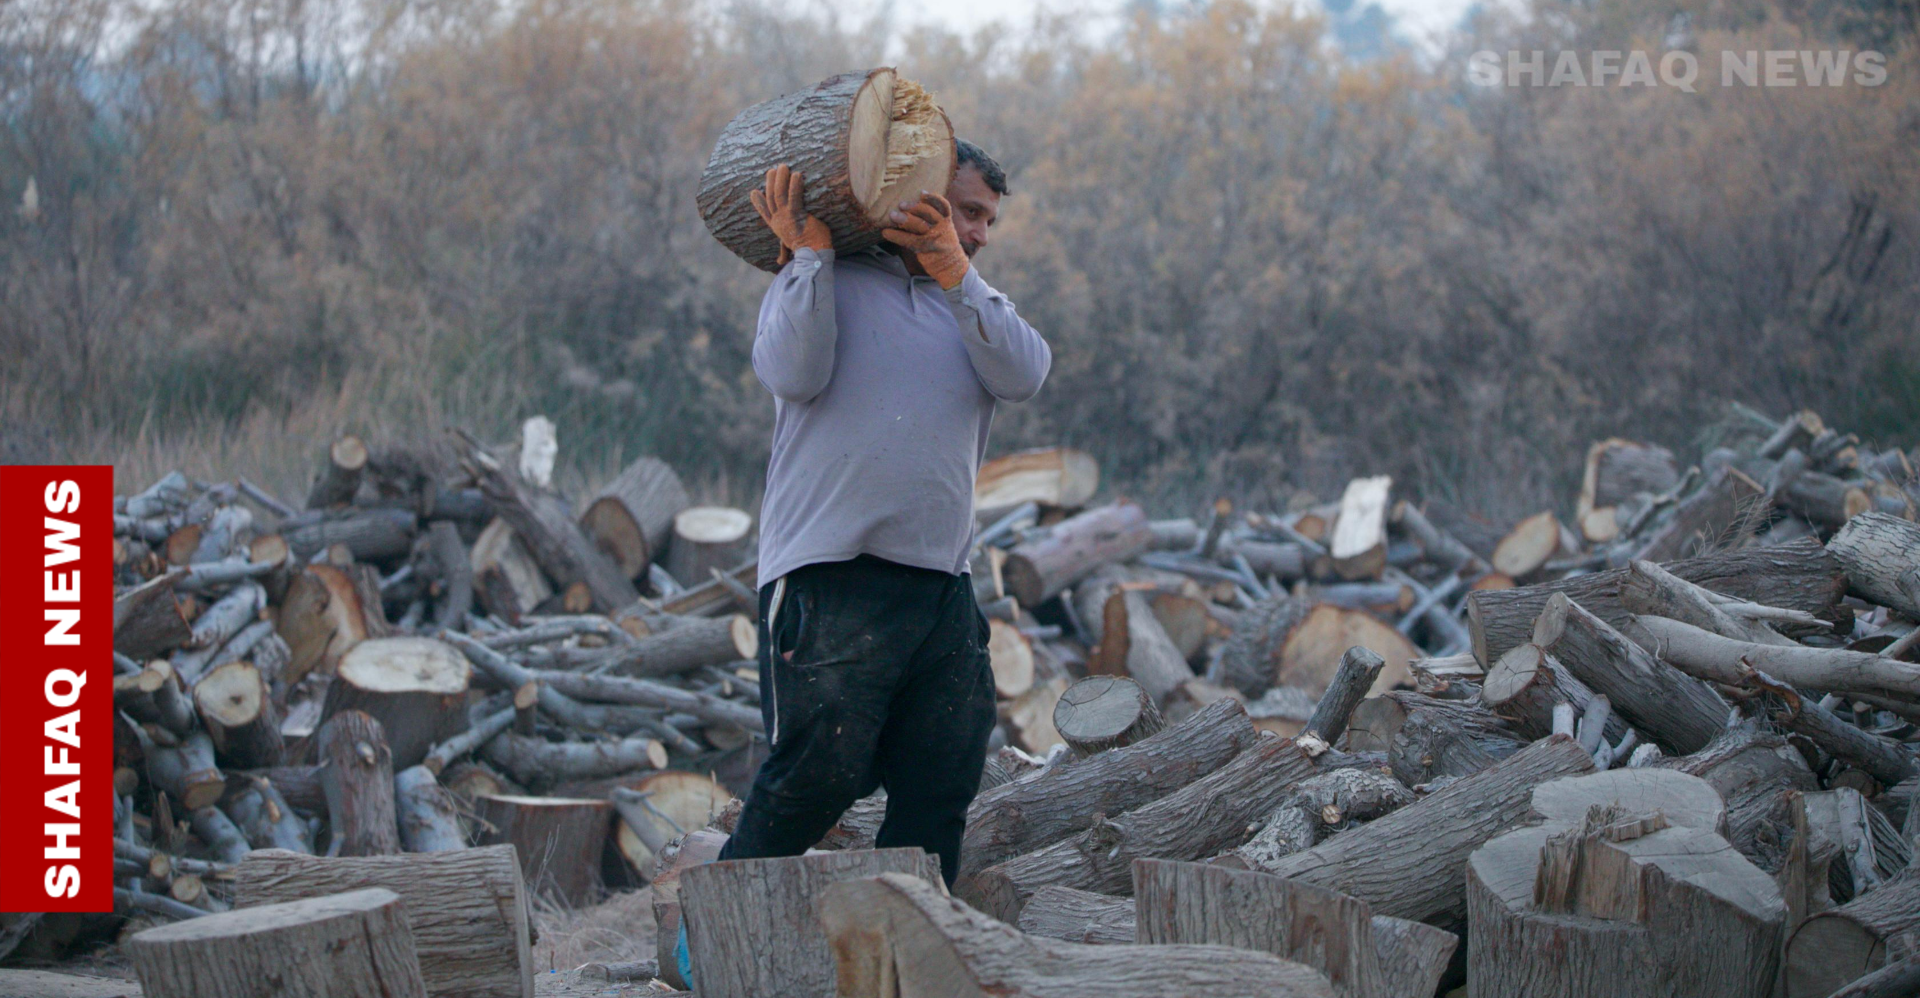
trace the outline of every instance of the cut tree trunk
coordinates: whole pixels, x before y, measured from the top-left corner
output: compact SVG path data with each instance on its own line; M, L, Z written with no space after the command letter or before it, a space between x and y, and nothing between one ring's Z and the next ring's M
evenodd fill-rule
M143 661L164 655L187 644L192 635L192 628L181 609L173 588L178 572L170 572L149 580L115 597L112 635L114 650L137 661Z
M733 614L711 618L689 618L667 630L581 657L577 662L569 662L568 667L635 677L662 677L685 673L706 665L721 665L756 658L758 648L758 634L753 621L744 615Z
M1738 617L1720 608L1717 595L1673 575L1658 565L1644 560L1637 560L1628 565L1628 573L1620 582L1619 595L1622 606L1637 616L1655 616L1675 619L1729 638L1763 644L1791 646L1797 643L1773 630L1762 621Z
M996 619L989 619L988 652L996 695L1004 699L1017 697L1033 687L1035 677L1035 658L1031 640L1024 635L1015 624Z
M1257 697L1273 686L1293 686L1304 690L1312 697L1320 696L1334 677L1345 651L1359 645L1379 655L1386 663L1368 693L1380 693L1410 678L1409 664L1421 652L1398 630L1368 613L1281 596L1260 603L1241 615L1221 654L1224 680L1249 697Z
M410 510L387 507L352 507L325 512L313 511L282 522L278 531L294 557L303 562L313 559L316 554L339 546L356 560L364 562L387 561L404 557L410 552L413 539L418 532L418 517Z
M320 778L327 802L333 845L329 853L342 856L373 856L400 852L394 801L394 787L391 757L379 722L363 712L350 710L335 715L318 729L314 738L321 767Z
M1727 727L1730 707L1706 684L1662 662L1640 646L1627 639L1606 622L1563 593L1554 593L1547 601L1536 622L1532 643L1564 665L1575 678L1608 701L1631 725L1670 754L1687 754L1703 748Z
M1898 610L1911 619L1920 620L1920 525L1886 513L1872 512L1851 518L1826 545L1844 570L1852 594L1868 601Z
M481 998L529 998L534 994L528 905L521 873L512 851L507 846L484 846L460 851L357 858L319 858L278 850L257 850L232 870L236 910L257 911L257 906L357 889L384 888L398 895L407 910L422 977L430 995Z
M471 548L469 560L475 596L484 610L516 626L520 617L553 596L553 588L531 554L506 520L496 517L480 533Z
M1135 901L1056 885L1040 889L1021 910L1017 927L1025 934L1084 944L1130 944L1136 941L1135 916Z
M931 854L916 848L821 853L807 856L764 859L725 860L685 870L680 876L679 901L701 998L758 998L765 995L827 995L835 993L834 959L825 933L814 916L814 903L832 883L893 873L915 878L937 893L941 879L938 862Z
M1660 563L1706 555L1711 551L1737 548L1766 517L1765 488L1729 464L1713 472L1705 485L1677 504L1671 517L1657 527L1635 554L1635 558Z
M395 807L399 837L402 848L409 853L459 851L467 848L467 835L463 827L458 805L451 794L440 784L437 775L421 764L402 771L395 776Z
M306 505L310 509L324 509L351 504L360 484L369 456L369 449L359 437L348 434L330 444L327 462L322 468L309 492Z
M697 773L668 770L629 780L609 793L618 817L615 826L616 847L639 875L652 876L659 854L672 841L686 833L704 828L732 800L732 793L712 779Z
M1491 563L1494 570L1515 579L1521 579L1539 569L1559 551L1562 544L1561 525L1551 511L1545 511L1522 520L1502 537L1492 550Z
M245 998L270 993L287 998L344 998L377 994L386 998L427 998L409 918L397 893L381 888L371 888L185 920L136 933L123 945L147 996L158 998Z
M471 554L452 521L439 520L429 523L426 550L439 586L439 599L435 611L435 622L442 628L463 629L474 602L474 585Z
M605 613L625 608L638 601L638 593L630 579L599 549L572 518L563 499L553 492L532 488L475 445L465 463L484 494L525 545L535 561L560 589L581 581L587 584L595 610Z
M1593 771L1592 758L1571 738L1553 735L1481 772L1459 780L1418 801L1359 828L1335 836L1312 849L1286 856L1266 872L1341 891L1367 902L1377 914L1430 923L1450 924L1466 917L1463 884L1468 855L1490 838L1514 826L1531 813L1531 791L1540 782Z
M712 571L729 572L740 566L747 558L751 537L752 517L743 511L728 507L702 506L683 509L672 520L672 539L667 548L664 566L677 581L686 586L697 585L709 579Z
M771 272L777 270L781 245L751 204L748 193L764 187L767 170L787 163L805 182L805 209L829 228L836 251L846 254L879 242L888 211L922 191L945 192L956 165L952 128L945 115L918 85L887 68L838 74L809 87L753 105L734 117L721 133L702 176L695 202L708 229L721 244L753 266Z
M277 632L287 643L291 657L279 681L289 689L310 672L332 675L339 660L352 646L372 636L368 613L355 586L345 572L329 564L308 565L290 581L285 602L280 606L276 620Z
M213 805L225 792L225 777L215 765L213 745L209 736L203 731L196 731L180 741L179 746L156 746L147 752L148 780L155 789L168 793L186 812Z
M1398 781L1374 768L1348 768L1325 772L1299 782L1267 817L1260 829L1247 843L1213 861L1220 864L1244 869L1265 870L1273 868L1281 858L1311 848L1347 827L1379 818L1414 801L1416 795Z
M1595 694L1557 660L1530 642L1510 649L1486 674L1479 693L1479 703L1513 725L1514 734L1531 741L1543 737L1552 732L1552 712L1555 704L1567 703L1577 716L1586 713ZM1607 740L1615 743L1626 734L1627 724L1616 717L1606 731Z
M1110 596L1104 609L1103 639L1096 662L1089 662L1089 670L1108 675L1125 675L1134 680L1158 706L1186 681L1196 678L1184 657L1169 638L1152 611L1146 593L1133 589L1119 589Z
M1497 838L1472 854L1468 878L1469 925L1468 989L1479 998L1567 998L1676 995L1747 996L1767 994L1774 978L1785 907L1772 880L1730 848L1712 828L1684 825L1680 817L1647 805L1621 780L1610 780L1599 794L1577 794L1560 818ZM1659 770L1621 770L1602 777L1641 777ZM1587 782L1564 780L1548 787Z
M420 764L434 745L468 728L467 700L473 670L467 659L452 646L432 638L392 637L361 641L341 657L325 697L322 715L324 719L349 710L361 710L379 722L391 750L393 767L398 771Z
M1256 734L1244 708L1235 701L1221 699L1183 722L1139 742L1051 768L1031 778L1017 780L978 795L969 809L961 854L961 876L977 872L1002 860L1049 845L1090 827L1098 815L1118 815L1164 797L1215 771L1254 743Z
M1854 979L1882 968L1890 961L1915 952L1916 937L1920 935L1920 870L1910 869L1884 885L1840 907L1812 915L1795 930L1785 948L1787 998L1809 998L1827 995Z
M1587 540L1597 543L1612 541L1618 534L1620 526L1615 517L1615 507L1640 494L1663 494L1679 483L1679 471L1673 454L1665 448L1616 438L1593 443L1587 454L1583 482L1577 504L1578 523Z
M1709 745L1692 755L1658 760L1654 765L1705 779L1726 803L1727 837L1740 852L1764 870L1777 871L1784 858L1782 853L1791 837L1790 793L1818 790L1817 782L1800 752L1789 745L1785 739L1753 721L1729 729Z
M1381 656L1363 647L1356 646L1343 653L1338 669L1319 700L1299 737L1302 748L1315 757L1326 749L1337 745L1346 732L1354 710L1375 684L1385 663Z
M956 883L956 893L977 908L1012 924L1022 906L1042 885L1057 884L1104 893L1122 894L1131 890L1131 861L1136 857L1200 860L1238 846L1248 838L1252 822L1277 807L1291 785L1313 773L1313 761L1290 739L1266 735L1226 765L1159 800L1113 817L1096 815L1091 826L1074 837L989 867Z
M846 998L890 998L899 994L939 998L1164 998L1169 995L1231 995L1241 998L1331 998L1335 993L1320 973L1269 954L1223 946L1167 946L1081 945L1025 935L941 894L937 889L898 873L838 883L828 888L817 907L837 966L838 993Z
M1336 994L1353 998L1400 998L1431 994L1459 939L1446 931L1404 922L1399 930L1376 937L1375 926L1384 921L1402 922L1374 917L1366 903L1337 892L1252 871L1142 858L1134 866L1137 941L1144 944L1217 944L1269 953L1325 973ZM1404 942L1414 943L1419 951L1407 960L1394 959L1390 952Z
M1068 744L1083 756L1090 756L1106 750L1131 744L1162 731L1165 723L1151 696L1135 681L1123 677L1091 676L1068 688L1056 705L1053 717L1054 727Z
M1516 737L1504 719L1471 701L1437 699L1409 691L1390 691L1362 702L1354 712L1348 728L1348 749L1353 752L1385 751L1392 774L1407 786L1417 786L1448 777L1462 777L1477 773L1520 750L1525 743Z
M1802 539L1787 544L1714 553L1664 566L1675 576L1722 595L1768 606L1805 612L1825 620L1838 621L1837 603L1845 591L1846 579L1837 560L1813 539ZM1533 625L1550 596L1561 591L1615 628L1625 621L1628 611L1619 603L1618 588L1628 569L1622 568L1513 589L1472 591L1468 598L1469 622L1475 657L1487 668L1511 647L1531 640Z
M1142 507L1127 500L1085 511L1060 522L1042 535L1022 542L1011 550L1001 572L1007 592L1016 597L1023 607L1036 607L1102 565L1127 560L1151 548L1152 534Z
M257 668L245 661L233 661L215 668L195 684L193 695L201 719L210 734L217 754L239 769L279 765L284 747L278 716L266 684Z
M157 659L149 663L139 674L115 676L114 681L115 705L136 721L156 724L177 736L184 737L193 730L196 714L191 698L182 690L170 662L164 659Z
M1346 486L1328 545L1333 570L1341 578L1351 580L1377 578L1386 564L1386 518L1391 481L1389 476L1352 479Z
M480 796L474 802L480 832L474 837L479 845L507 843L515 848L527 890L571 907L582 907L597 902L601 887L600 862L611 821L612 805L606 800L512 796Z
M672 467L656 458L643 456L632 462L589 503L580 520L583 528L629 579L645 575L649 564L660 559L667 551L675 516L690 505L688 493ZM705 578L680 581L703 582Z
M1054 447L1021 451L990 460L981 465L975 479L975 510L982 522L991 521L1026 502L1034 502L1043 507L1074 509L1084 505L1096 491L1099 483L1099 465L1091 455L1073 448ZM1181 547L1192 547L1190 541Z
M630 737L618 741L552 742L507 731L498 735L481 749L487 760L499 766L520 783L536 789L543 789L571 781L616 776L644 769L664 769L667 763L666 749L659 740L647 737Z

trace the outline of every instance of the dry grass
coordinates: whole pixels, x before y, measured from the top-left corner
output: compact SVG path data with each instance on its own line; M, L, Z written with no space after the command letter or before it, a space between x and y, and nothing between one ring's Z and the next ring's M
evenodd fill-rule
M533 949L535 973L571 971L588 962L619 962L654 959L657 945L650 887L634 891L616 892L600 904L580 909L566 909L537 898L532 916L539 938Z

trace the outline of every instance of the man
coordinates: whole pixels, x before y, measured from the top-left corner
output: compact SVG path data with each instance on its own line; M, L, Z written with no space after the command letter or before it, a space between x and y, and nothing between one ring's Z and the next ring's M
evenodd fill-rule
M937 854L949 886L957 874L966 810L975 794L996 714L985 621L974 600L966 565L974 526L973 487L997 403L1032 398L1050 369L1050 348L971 264L986 244L1008 186L1000 166L975 144L958 142L957 171L945 196L931 192L890 212L884 243L837 259L825 225L804 210L804 178L783 166L771 170L753 203L782 243L784 264L763 300L753 353L754 372L775 398L775 424L760 538L760 682L769 748L721 859L797 855L814 845L854 801L884 786L889 800L877 847L912 846Z

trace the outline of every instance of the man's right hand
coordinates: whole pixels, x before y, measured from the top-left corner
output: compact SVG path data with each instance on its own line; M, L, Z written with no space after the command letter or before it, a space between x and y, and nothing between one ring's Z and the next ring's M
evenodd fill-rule
M818 250L832 249L832 236L825 223L806 211L804 193L804 175L782 164L771 168L765 175L765 189L750 191L750 201L765 223L782 243L776 265L783 266L792 258L793 251L803 247Z

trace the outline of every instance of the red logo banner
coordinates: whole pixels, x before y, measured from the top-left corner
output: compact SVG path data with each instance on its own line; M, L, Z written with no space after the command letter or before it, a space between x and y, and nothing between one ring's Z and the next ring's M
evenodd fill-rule
M112 744L113 468L103 466L0 466L0 793L4 793L6 820L0 822L0 910L20 912L96 912L112 910L113 764Z

